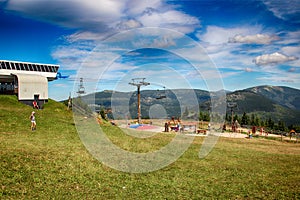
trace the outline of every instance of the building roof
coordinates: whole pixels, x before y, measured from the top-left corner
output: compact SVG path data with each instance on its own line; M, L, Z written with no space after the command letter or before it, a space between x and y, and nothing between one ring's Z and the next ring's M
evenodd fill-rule
M38 75L42 76L47 77L48 81L54 80L58 71L59 67L59 65L47 64L36 63L24 62L14 61L0 60L0 79L9 81L13 78L13 74L26 74L30 75L30 74L34 75Z

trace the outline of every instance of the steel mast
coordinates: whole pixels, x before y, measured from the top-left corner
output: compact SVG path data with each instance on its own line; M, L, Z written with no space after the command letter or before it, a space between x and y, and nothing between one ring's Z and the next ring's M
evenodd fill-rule
M138 122L140 125L141 121L141 111L140 96L140 88L141 86L145 86L150 85L150 83L143 81L146 79L144 78L135 78L131 80L133 81L128 84L138 87L137 88L137 93L138 107L137 105L138 111Z

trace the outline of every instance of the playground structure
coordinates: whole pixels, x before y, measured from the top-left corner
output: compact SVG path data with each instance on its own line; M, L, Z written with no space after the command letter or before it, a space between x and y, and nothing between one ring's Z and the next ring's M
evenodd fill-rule
M168 133L169 132L186 133L201 134L205 135L208 133L210 125L209 122L199 121L193 121L181 120L178 118L172 117L169 119L164 120L160 119L142 119L140 124L137 120L115 120L115 122L119 125L123 127L137 129L142 130L142 127L146 128L146 126L149 132L151 127L156 130L161 130L158 132L164 132Z

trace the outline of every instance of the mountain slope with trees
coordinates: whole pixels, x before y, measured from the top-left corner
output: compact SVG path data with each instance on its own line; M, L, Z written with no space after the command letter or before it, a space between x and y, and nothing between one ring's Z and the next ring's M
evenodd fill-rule
M300 97L299 90L297 89L292 88L283 86L268 86L264 85L266 86L259 86L246 89L246 91L250 91L256 94L261 95L269 99L282 106L292 109L300 110Z
M245 112L249 118L252 116L264 124L268 121L276 123L283 122L288 126L300 124L300 90L282 86L259 86L231 92L226 91L227 102L237 104L233 109L234 115L241 121L242 116ZM141 106L142 118L149 118L149 111L152 105L161 105L166 112L168 117L179 117L183 114L186 116L192 116L199 107L202 116L206 118L210 108L210 92L203 90L179 89L175 90L165 90L161 91L155 90L141 90ZM137 118L137 92L120 92L107 90L88 95L82 97L87 104L95 104L105 109L121 105L129 108L131 118ZM227 107L227 115L231 115L231 108ZM189 106L183 107L181 103L184 102L189 102L184 104Z

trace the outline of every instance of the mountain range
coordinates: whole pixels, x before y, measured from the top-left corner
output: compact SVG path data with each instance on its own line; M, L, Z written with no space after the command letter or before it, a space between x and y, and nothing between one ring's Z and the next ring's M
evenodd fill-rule
M283 120L287 125L294 124L300 124L300 90L298 89L282 86L273 86L263 85L235 91L225 91L228 104L234 104L233 112L241 116L244 112L250 115L253 114L257 115L264 120L270 118L274 121ZM149 117L151 106L156 105L159 113L159 108L164 108L166 117L179 116L187 110L192 113L198 105L201 111L206 112L210 106L210 101L212 93L204 90L194 89L177 89L173 90L141 90L141 109L142 117ZM133 119L137 117L137 92L121 92L109 90L87 95L81 97L87 104L99 106L107 109L113 107L115 111L119 110L122 113L127 110ZM227 113L230 113L231 108L227 107Z

